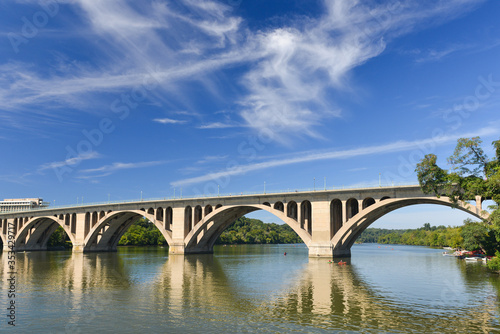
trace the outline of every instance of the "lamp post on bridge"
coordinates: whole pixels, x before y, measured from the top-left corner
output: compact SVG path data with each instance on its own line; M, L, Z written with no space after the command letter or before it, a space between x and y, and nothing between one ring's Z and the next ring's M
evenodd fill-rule
M266 181L264 181L264 194L266 194Z

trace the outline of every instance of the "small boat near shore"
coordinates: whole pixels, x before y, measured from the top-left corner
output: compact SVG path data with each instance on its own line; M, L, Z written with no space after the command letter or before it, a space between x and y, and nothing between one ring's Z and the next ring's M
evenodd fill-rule
M476 262L481 261L484 259L481 257L465 257L465 261L468 262Z

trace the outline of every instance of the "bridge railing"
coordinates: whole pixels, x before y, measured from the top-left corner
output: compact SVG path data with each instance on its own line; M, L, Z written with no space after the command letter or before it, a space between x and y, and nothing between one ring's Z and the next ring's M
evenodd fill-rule
M278 191L239 192L220 194L205 194L186 197L179 196L175 196L152 198L141 198L129 200L111 201L80 203L68 204L55 206L34 208L22 210L1 212L0 215L5 214L9 214L21 212L40 211L48 211L56 209L64 209L78 207L91 207L105 205L113 205L134 203L143 202L174 201L199 199L204 198L223 198L241 196L264 195L274 195L290 193L290 194L308 192L340 191L353 189L366 190L380 188L391 188L405 186L418 186L418 184L412 183L398 183L391 185L369 185L363 186L359 185L332 187L325 188L323 187L295 189L290 189Z

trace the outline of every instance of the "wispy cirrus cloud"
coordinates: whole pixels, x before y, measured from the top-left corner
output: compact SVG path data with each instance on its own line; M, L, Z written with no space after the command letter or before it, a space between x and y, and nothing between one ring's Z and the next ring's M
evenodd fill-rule
M227 159L228 157L228 155L214 155L210 156L207 156L203 157L203 159L197 161L196 164L206 164L210 163L223 161Z
M38 168L38 172L42 172L49 169L56 169L61 168L66 166L70 167L79 165L82 161L96 159L102 157L99 153L95 151L93 151L86 153L82 153L74 157L69 158L63 161L59 161L51 162L43 164Z
M406 141L402 140L391 143L381 145L361 147L355 149L326 151L314 153L306 152L301 152L287 158L273 159L261 162L241 165L237 165L229 169L205 174L195 177L178 180L171 183L174 187L191 185L220 179L232 176L243 175L247 173L273 168L309 162L328 160L337 160L365 156L400 152L430 146L428 145L436 146L454 142L461 137L487 136L500 133L499 129L495 127L487 127L474 132L452 135L446 135L438 137L412 141Z
M217 1L143 1L139 7L135 2L124 0L104 1L77 0L63 3L71 7L77 15L73 28L75 37L80 38L82 48L91 47L96 55L86 66L74 66L72 58L48 71L40 70L44 67L21 63L0 64L0 112L14 114L20 110L32 113L43 113L49 110L54 114L68 112L60 106L89 111L88 104L104 100L102 107L108 109L109 103L103 95L143 85L145 76L153 76L159 85L148 98L188 105L192 99L190 88L179 88L179 83L194 82L202 83L209 94L225 98L228 91L239 91L233 106L248 128L258 131L267 130L278 141L292 135L319 137L318 128L324 119L340 117L342 112L331 92L341 92L355 94L349 83L349 75L352 70L384 52L387 44L396 37L426 27L431 21L435 24L449 20L469 10L483 1L471 0L401 1L391 3L333 0L323 2L324 14L317 17L298 17L281 26L252 31L246 27L242 18L234 14L230 6ZM233 69L237 64L244 68L228 89L221 89L209 77ZM221 124L212 123L199 128L223 128ZM438 52L433 57L444 57L447 52Z
M199 129L221 129L230 128L239 127L239 125L231 123L215 122L211 123L205 124L198 126Z
M473 45L456 45L437 50L436 49L422 50L413 50L408 53L416 55L416 63L423 63L430 62L439 61L447 57L452 54L465 50L475 48Z
M156 118L158 119L153 119L153 121L158 123L165 124L184 124L188 122L185 120L179 120L167 118L160 118L162 119Z
M102 166L97 168L81 170L78 178L83 179L87 179L98 178L108 176L120 170L137 169L151 167L166 164L168 161L151 161L147 162L142 162L128 163L116 162L112 164Z

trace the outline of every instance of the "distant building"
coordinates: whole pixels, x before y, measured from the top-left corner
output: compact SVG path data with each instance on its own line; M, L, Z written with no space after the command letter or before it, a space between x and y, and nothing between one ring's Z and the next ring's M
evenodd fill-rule
M25 211L37 208L48 207L50 203L42 201L44 200L40 198L25 198L23 199L5 199L2 201L0 201L0 212L5 213L3 212L8 212Z

